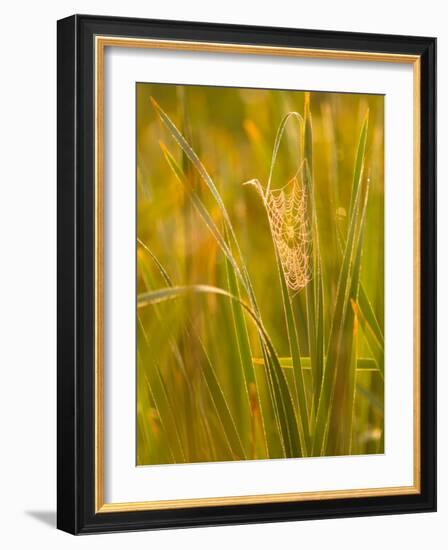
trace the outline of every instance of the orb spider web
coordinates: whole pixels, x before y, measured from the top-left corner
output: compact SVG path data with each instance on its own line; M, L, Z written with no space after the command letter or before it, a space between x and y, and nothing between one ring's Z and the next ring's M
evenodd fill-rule
M311 259L312 253L312 234L309 222L308 195L301 179L297 174L283 187L278 189L264 191L258 179L246 182L255 186L262 198L266 209L273 239L288 288L296 294L310 282L312 275Z

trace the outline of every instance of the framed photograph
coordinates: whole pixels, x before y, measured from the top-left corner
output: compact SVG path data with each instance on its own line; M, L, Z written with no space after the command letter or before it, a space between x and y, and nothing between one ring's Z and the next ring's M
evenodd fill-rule
M240 26L76 15L58 22L58 528L74 534L160 528L279 521L431 511L436 509L436 261L435 152L436 40L431 38Z

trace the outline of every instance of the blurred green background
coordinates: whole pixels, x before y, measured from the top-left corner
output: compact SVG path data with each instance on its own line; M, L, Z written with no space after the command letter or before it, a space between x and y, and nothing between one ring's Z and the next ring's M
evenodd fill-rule
M137 289L139 295L166 286L153 254L176 286L202 284L228 289L225 256L173 172L162 150L166 146L219 228L223 228L222 213L195 168L161 120L149 99L153 97L187 140L210 175L229 214L253 285L264 324L280 358L290 357L276 258L265 208L253 188L241 184L256 177L264 188L269 178L272 150L279 124L286 113L296 111L304 115L305 92L138 83L137 88ZM246 322L258 383L250 385L247 401L244 374L241 369L231 304L220 296L201 294L138 309L137 436L137 465L286 457L279 435L275 407L269 404L269 384L263 364L263 353L254 325ZM313 92L309 93L312 122L313 186L322 263L324 334L325 348L328 343L341 266L341 236L347 233L355 163L363 121L368 110L369 121L362 179L370 184L366 215L360 278L380 332L384 329L384 97L377 95ZM356 371L354 403L344 406L345 393L335 394L331 403L338 403L328 428L328 444L323 454L363 454L384 452L384 390L380 365ZM292 121L286 127L275 166L272 189L283 187L296 173L304 156L299 126ZM312 369L305 369L306 358L310 356L306 293L304 289L291 299L298 334L312 433L313 427L312 403L318 399L313 393ZM202 369L211 367L245 453L242 457L229 442L229 436ZM355 315L353 327L356 358L374 359L375 353L369 341L369 323ZM338 418L351 410L349 441L344 445L337 441ZM288 385L292 387L292 368L283 368Z

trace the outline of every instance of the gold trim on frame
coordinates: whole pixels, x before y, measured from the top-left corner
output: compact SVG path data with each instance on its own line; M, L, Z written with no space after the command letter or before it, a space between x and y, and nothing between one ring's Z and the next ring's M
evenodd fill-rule
M229 505L291 502L416 494L420 493L421 470L420 443L421 436L420 415L420 151L420 56L382 53L262 46L186 41L126 38L105 36L95 36L95 43L95 329L95 513L153 510ZM103 264L104 238L103 229L104 215L104 56L106 47L142 48L183 51L281 56L340 60L413 64L413 103L414 211L414 351L413 433L414 483L410 486L273 494L171 500L116 503L105 503L104 495L104 308Z

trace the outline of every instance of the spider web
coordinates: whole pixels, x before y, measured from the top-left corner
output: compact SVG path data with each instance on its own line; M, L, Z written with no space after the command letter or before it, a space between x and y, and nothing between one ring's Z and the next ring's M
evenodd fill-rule
M287 284L292 291L297 292L306 286L311 279L312 273L311 265L312 235L308 219L308 198L305 187L296 175L282 188L268 191L264 197L273 236Z

